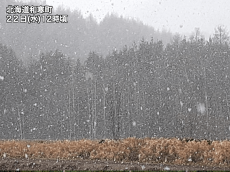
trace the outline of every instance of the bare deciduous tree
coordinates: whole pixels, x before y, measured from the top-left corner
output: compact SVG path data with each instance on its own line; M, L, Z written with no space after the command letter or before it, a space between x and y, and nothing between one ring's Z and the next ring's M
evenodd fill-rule
M214 39L215 42L221 44L225 43L229 41L229 36L227 30L225 26L220 26L222 25L218 26L215 30Z

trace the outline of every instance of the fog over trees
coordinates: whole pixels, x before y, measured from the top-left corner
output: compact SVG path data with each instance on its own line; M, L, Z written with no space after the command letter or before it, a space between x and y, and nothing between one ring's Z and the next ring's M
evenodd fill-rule
M0 7L1 14L0 18L1 28L1 34L0 41L5 44L13 48L19 58L28 63L32 56L33 58L38 59L40 53L52 50L58 49L75 59L79 59L82 61L86 60L89 52L94 51L102 55L106 55L115 48L120 49L125 45L131 45L134 41L139 42L143 37L149 40L153 37L155 41L159 39L163 40L164 43L169 43L172 36L171 32L165 31L161 32L156 30L152 27L143 24L142 22L134 20L130 20L113 14L109 14L98 24L91 14L88 18L83 18L81 12L76 10L72 11L59 7L58 9L54 9L52 14L68 14L68 23L57 23L53 24L49 23L31 24L25 23L26 24L18 23L6 23L6 7L9 5L23 5L23 3L11 0L9 1L3 1ZM41 4L37 2L33 2L25 3L25 5L46 5L45 1Z

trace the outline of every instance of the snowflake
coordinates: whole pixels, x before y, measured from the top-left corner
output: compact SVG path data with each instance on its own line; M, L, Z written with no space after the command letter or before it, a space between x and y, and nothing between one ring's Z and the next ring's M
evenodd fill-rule
M4 76L0 76L0 80L4 81L2 80L4 80Z
M136 122L134 120L133 122L133 126L136 126Z

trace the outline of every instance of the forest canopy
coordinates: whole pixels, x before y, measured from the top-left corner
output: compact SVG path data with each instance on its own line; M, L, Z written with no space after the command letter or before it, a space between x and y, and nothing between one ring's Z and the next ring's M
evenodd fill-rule
M190 137L200 139L224 139L229 138L230 124L229 120L230 82L229 78L230 54L229 43L217 41L215 37L205 41L201 38L194 40L188 40L184 39L175 41L164 46L162 41L147 41L143 39L138 44L134 43L132 47L124 46L121 50L116 50L103 57L94 52L90 52L86 61L82 64L80 60L74 61L59 50L41 53L38 60L32 62L25 68L15 54L12 49L1 44L0 49L0 86L1 92L0 113L1 111L0 137L7 139L25 138L30 139L71 139L94 138L122 138L131 136L142 137Z

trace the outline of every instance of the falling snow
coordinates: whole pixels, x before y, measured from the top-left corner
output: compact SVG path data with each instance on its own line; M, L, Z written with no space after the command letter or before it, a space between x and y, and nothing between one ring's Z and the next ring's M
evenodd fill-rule
M144 170L145 168L145 166L143 165L141 165L141 169Z
M183 106L183 102L181 100L180 102L181 108Z
M133 126L136 126L136 122L134 120L133 122Z
M201 113L202 114L206 113L205 112L205 107L204 103L198 103L197 106L197 112Z
M13 35L2 34L8 45L0 46L0 139L13 139L70 140L89 139L93 140L102 139L117 139L131 137L141 138L145 137L168 138L196 138L210 140L222 140L230 138L229 112L230 102L229 59L229 46L215 34L210 36L210 40L203 40L202 35L196 33L195 38L186 38L156 30L146 29L132 21L130 25L121 19L111 20L107 17L101 24L89 21L85 22L83 18L76 18L78 26L70 25L55 25L48 29L42 26L44 34L35 33L41 30L37 28L32 40L30 36L32 32L26 32L29 39L23 40L20 35L23 35L23 29L19 29L18 39L11 30L7 31ZM21 156L27 159L34 157L26 151ZM2 158L10 158L10 153L1 151ZM189 155L184 161L194 163L195 159ZM157 158L164 162L170 161L161 154ZM29 150L33 149L34 145L26 144L25 149ZM180 23L176 25L178 29L186 27ZM146 166L138 164L142 170L147 170ZM71 30L70 26L74 29L74 34L65 32ZM21 63L21 59L27 59L26 64ZM144 32L151 32L151 35L143 35ZM142 154L137 154L139 159L143 158ZM171 170L167 166L163 170ZM141 36L147 40L140 40ZM1 30L5 30L1 24ZM33 39L35 43L30 45ZM127 41L131 43L125 46ZM152 36L153 40L147 39ZM117 21L121 23L117 25Z
M169 169L170 171L170 168L166 166L165 168L164 166L164 170L168 171Z

